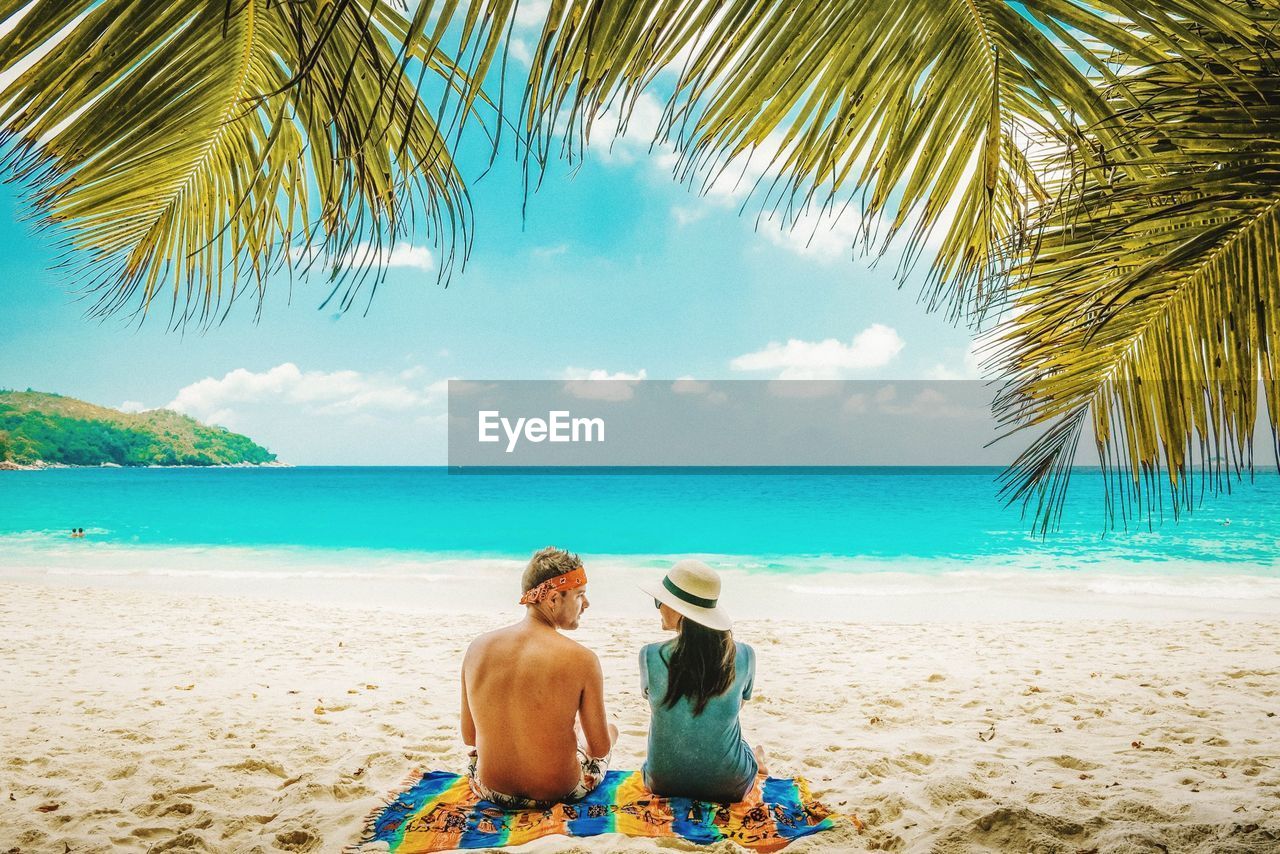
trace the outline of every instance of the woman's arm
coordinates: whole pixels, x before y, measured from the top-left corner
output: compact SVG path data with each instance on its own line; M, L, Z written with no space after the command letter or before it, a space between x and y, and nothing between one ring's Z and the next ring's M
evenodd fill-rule
M641 685L641 693L643 697L649 698L649 676L647 664L647 647L642 647L639 654L639 666Z

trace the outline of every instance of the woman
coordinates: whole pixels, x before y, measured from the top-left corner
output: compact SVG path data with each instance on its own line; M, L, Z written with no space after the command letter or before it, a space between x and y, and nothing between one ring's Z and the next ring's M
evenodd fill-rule
M751 696L755 665L754 649L732 639L730 618L717 605L721 582L716 572L697 560L683 560L674 565L659 585L642 585L662 614L662 628L679 632L673 641L645 645L640 654L642 692L649 700L651 711L647 758L643 770L646 785L654 794L726 803L739 801L751 788L759 771L767 773L762 750L753 750L742 738L739 720L740 705Z

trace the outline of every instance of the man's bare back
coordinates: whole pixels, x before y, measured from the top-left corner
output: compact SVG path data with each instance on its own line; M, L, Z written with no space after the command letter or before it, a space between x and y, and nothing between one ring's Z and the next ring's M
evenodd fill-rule
M609 755L617 730L606 722L603 694L603 677L597 656L585 647L561 634L558 628L574 629L587 605L585 586L551 593L544 601L529 605L523 621L483 635L472 642L464 658L462 677L462 732L465 743L474 746L478 755L475 775L484 786L503 793L546 802L564 797L578 786L582 772L578 752L580 731L583 750L591 757L601 758Z

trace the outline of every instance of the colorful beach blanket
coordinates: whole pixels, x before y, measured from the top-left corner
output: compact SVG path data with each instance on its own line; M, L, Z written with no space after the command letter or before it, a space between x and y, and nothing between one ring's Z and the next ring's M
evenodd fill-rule
M418 854L446 850L519 845L551 834L585 837L614 832L639 837L681 839L702 845L726 839L758 852L776 852L795 839L834 827L832 813L811 797L805 780L760 776L743 802L727 806L679 798L659 798L645 789L640 772L612 770L593 792L575 804L561 804L546 810L506 811L474 795L465 776L444 772L427 772L370 817L362 841L348 850L388 850L382 845L364 847L370 843L384 843L394 854Z

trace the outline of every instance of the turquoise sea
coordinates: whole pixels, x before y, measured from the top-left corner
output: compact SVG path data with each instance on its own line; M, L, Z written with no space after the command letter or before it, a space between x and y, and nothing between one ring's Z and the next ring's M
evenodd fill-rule
M766 571L895 569L928 573L940 566L1011 567L1023 570L1139 566L1148 570L1280 576L1280 478L1273 471L1233 485L1232 494L1206 495L1198 508L1175 523L1167 507L1162 521L1131 520L1128 529L1105 531L1100 474L1085 469L1075 474L1060 530L1039 539L1017 509L1003 506L997 496L996 469L870 469L829 472L774 470L768 472L460 475L441 468L302 467L197 469L70 469L0 473L0 565L38 569L44 556L78 547L87 562L94 554L182 547L287 550L295 570L311 556L352 549L396 557L401 571L419 557L521 557L550 542L581 552L635 557L692 554L731 556L740 564ZM68 540L71 527L84 527L86 540Z

